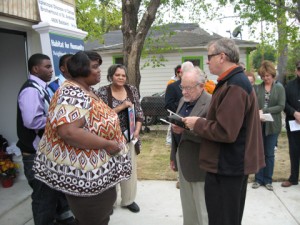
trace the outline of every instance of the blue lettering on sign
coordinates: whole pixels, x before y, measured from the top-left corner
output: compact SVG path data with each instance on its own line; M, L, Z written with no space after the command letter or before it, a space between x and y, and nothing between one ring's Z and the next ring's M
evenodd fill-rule
M53 61L53 66L55 73L56 77L60 74L59 65L59 60L62 55L67 54L74 54L79 51L83 51L84 49L84 44L83 40L74 38L72 37L64 36L52 33L49 33L51 49Z

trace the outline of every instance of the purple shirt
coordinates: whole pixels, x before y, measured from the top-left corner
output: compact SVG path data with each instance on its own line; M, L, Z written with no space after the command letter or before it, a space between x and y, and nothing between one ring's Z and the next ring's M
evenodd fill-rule
M19 107L21 111L22 117L24 124L24 126L30 129L36 130L37 131L45 128L47 117L47 112L45 112L45 106L43 97L36 88L30 87L23 89L22 91L19 95L18 99ZM29 79L36 81L42 88L46 89L47 83L35 76L30 74ZM37 145L40 139L37 135L37 137L34 141L33 147L34 146L37 150Z

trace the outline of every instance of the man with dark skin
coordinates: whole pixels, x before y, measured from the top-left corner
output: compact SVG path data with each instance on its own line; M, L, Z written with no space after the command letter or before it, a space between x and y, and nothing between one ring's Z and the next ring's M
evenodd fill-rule
M34 172L32 169L34 160L40 139L43 134L47 119L48 110L50 99L46 90L47 84L52 78L53 68L49 57L46 55L38 53L31 56L28 61L29 76L27 81L23 85L20 90L18 97L17 110L17 132L19 140L18 140L17 145L21 150L23 158L24 172L29 184L33 190L32 195L32 205L33 217L35 225L53 225L55 220L58 225L75 225L76 222L69 208L65 195L62 193L54 190L34 177Z

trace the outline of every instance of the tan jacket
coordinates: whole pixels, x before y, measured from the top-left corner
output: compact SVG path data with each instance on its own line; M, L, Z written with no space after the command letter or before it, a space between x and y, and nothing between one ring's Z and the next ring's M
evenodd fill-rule
M177 168L176 158L175 156L177 151L179 151L179 159L182 172L185 179L189 182L204 181L205 175L205 171L199 168L199 153L201 144L201 140L200 136L189 130L186 130L182 133L180 142L177 147L174 137L172 133L172 141L171 158L175 163ZM209 106L211 99L211 95L204 91L203 91L197 102L194 107L189 116L207 117L206 116ZM185 103L182 97L177 108L177 114Z

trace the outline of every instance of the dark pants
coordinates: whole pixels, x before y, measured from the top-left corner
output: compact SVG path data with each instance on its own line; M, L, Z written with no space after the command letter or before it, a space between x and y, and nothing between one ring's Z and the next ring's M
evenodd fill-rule
M34 178L34 173L32 169L35 155L34 154L30 155L23 155L24 172L29 184L33 191L31 196L32 200L32 207L33 217L35 225L50 225L54 224L54 221L57 215L60 219L64 219L70 217L71 213L69 208L68 203L64 194L53 189L52 189L44 183Z
M86 197L79 197L70 195L66 195L71 209L75 216L78 221L78 225L108 225L109 220L113 210L113 205L117 197L116 189L117 188L113 187L96 196Z
M272 179L274 170L275 158L275 148L278 138L279 134L275 134L265 135L265 125L263 125L262 128L262 133L264 148L265 162L266 166L265 167L260 169L255 175L255 181L262 185L271 184L272 184Z
M209 225L241 225L243 214L245 202L247 188L247 184L248 176L243 175L241 176L227 176L210 173L207 172L205 182L205 197L209 221Z
M289 151L291 167L291 173L289 179L289 181L293 184L298 184L299 174L299 170L300 152L300 133L299 131L291 132L289 131L287 132L289 144Z

